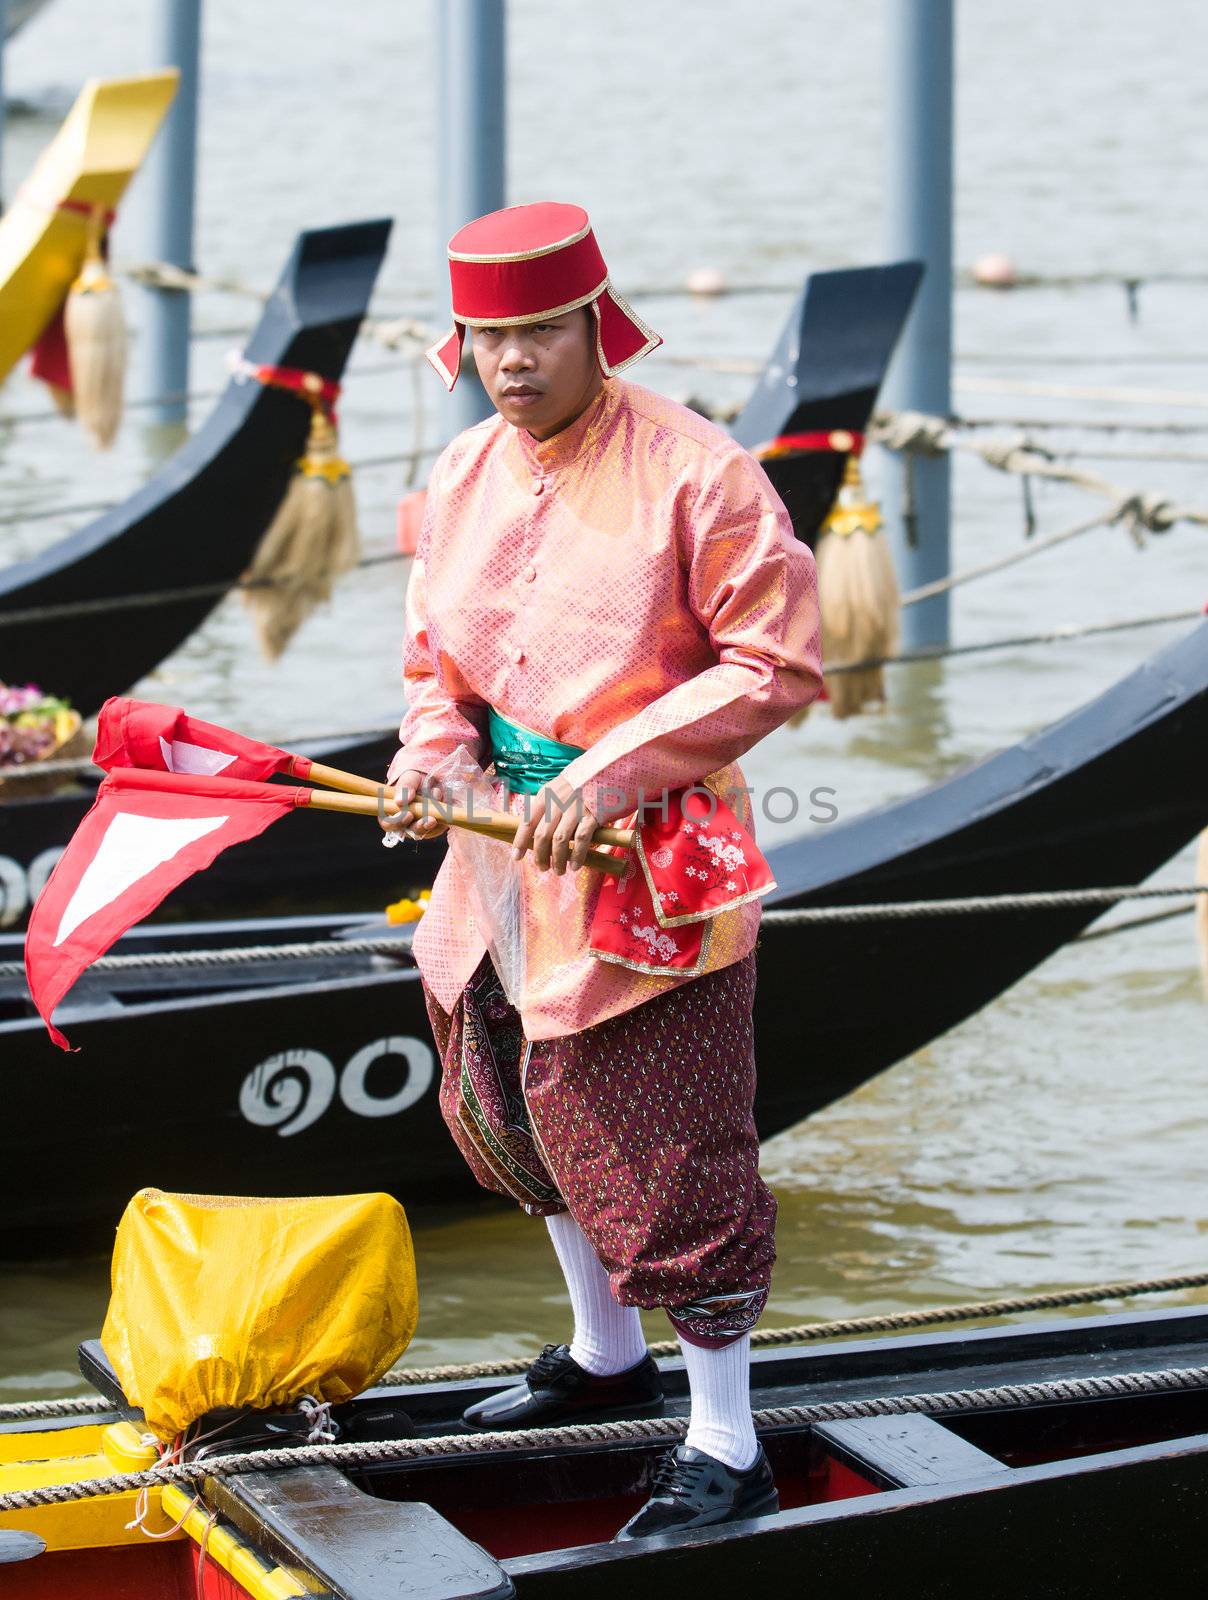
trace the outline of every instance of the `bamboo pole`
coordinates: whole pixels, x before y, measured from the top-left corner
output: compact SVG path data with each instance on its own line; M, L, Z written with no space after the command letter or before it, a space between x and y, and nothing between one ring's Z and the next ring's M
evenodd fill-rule
M385 790L382 784L317 762L295 757L294 775L307 779L328 788L356 795L368 796L375 799Z
M313 791L300 791L299 804L318 811L377 817L399 815L401 809L393 799L386 796ZM456 808L441 806L439 818L450 826L460 827L508 843L512 842L520 820L505 814L494 814L489 817L476 817ZM620 858L606 855L595 849L588 851L586 864L609 875L618 877L624 872L626 863ZM607 832L615 837L600 842L617 843L628 834L632 837L628 830L600 829L592 836L599 841L601 833Z
M319 785L351 795L367 796L376 800L387 798L389 786L321 764L296 757L295 776L308 778ZM505 840L511 840L521 820L506 813L487 813L488 827L478 827L479 819L459 810L453 810L450 817L445 815L446 809L442 802L431 800L431 804L439 820L446 821L457 819L455 824ZM636 842L636 830L600 826L593 833L593 844L633 848ZM496 831L501 827L508 831Z

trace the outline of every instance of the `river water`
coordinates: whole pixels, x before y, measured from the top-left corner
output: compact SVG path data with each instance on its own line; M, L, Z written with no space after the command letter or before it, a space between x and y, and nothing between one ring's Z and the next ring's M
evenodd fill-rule
M768 1321L782 1323L1202 1267L1208 1257L1208 1030L1189 919L1064 951L977 1017L766 1148L766 1171L781 1200L780 1257ZM604 29L597 8L521 0L511 6L509 199L573 198L588 206L621 289L679 285L695 267L716 267L730 282L791 284L812 268L878 260L882 148L882 0L766 0L739 25L725 0L612 1ZM957 261L1004 249L1030 272L1165 275L1201 268L1208 126L1197 66L1208 50L1208 11L1188 0L1155 0L1143 9L1095 0L1016 0L1012 6L959 8ZM197 259L206 272L269 287L298 228L387 214L397 219L377 305L435 318L430 7L363 0L337 28L319 0L210 0L206 15ZM957 294L958 409L964 416L1198 423L1199 435L1086 434L1080 444L1208 455L1208 286L1164 281L1143 286L1135 323L1118 286ZM1168 626L892 671L887 713L837 724L825 710L775 734L746 762L754 783L833 787L841 817L931 782L1084 703L1182 631ZM277 667L258 660L241 605L233 600L143 687L144 692L273 739L384 724L398 718L400 610L406 565L355 574ZM414 1218L423 1302L415 1360L521 1354L568 1331L565 1305L542 1226L508 1211L476 1208ZM954 637L963 642L1185 608L1208 599L1204 531L1180 527L1138 551L1120 530L1098 532L955 595ZM83 78L150 66L150 0L57 0L8 52L7 83L27 108L8 122L3 188L12 192ZM0 1400L75 1391L74 1345L99 1327L106 1299L105 1261L0 1268ZM121 498L140 483L170 443L133 413L112 453L98 457L61 421L0 426L0 514ZM740 401L750 379L681 362L762 359L791 300L783 295L641 298L640 309L668 341L634 376L675 396ZM361 341L342 403L345 447L354 460L440 442L443 390L425 381L419 410L410 366ZM964 457L955 463L953 561L963 567L1017 548L1023 533L1019 483ZM247 300L205 296L198 303L193 385L213 390L249 316ZM1088 461L1113 481L1208 503L1204 459ZM362 473L357 489L366 547L388 549L404 467ZM67 515L0 527L0 560L34 551L81 522ZM1086 496L1052 488L1036 493L1041 533L1084 517ZM136 180L115 235L118 259L140 259L146 201ZM5 417L45 408L29 380L14 375L0 401ZM760 831L765 849L809 827L804 819ZM1091 391L1064 400L1026 390L1059 383ZM1160 876L1188 882L1190 848ZM808 1054L809 974L803 974L803 1064ZM1180 391L1159 404L1120 389ZM139 291L125 292L136 327Z

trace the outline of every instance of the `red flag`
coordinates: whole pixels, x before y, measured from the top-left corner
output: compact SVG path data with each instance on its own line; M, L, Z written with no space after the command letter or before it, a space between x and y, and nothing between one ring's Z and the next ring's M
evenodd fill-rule
M150 913L170 891L195 872L205 869L226 847L253 838L295 806L307 804L313 791L228 778L116 769L100 785L96 799L51 874L30 916L25 945L26 972L32 998L56 1045L68 1049L67 1039L51 1023L52 1011L86 967L104 953L127 929Z
M92 760L104 769L133 768L151 771L218 776L261 782L277 772L302 779L308 777L312 761L191 716L178 708L121 697L107 699L99 714L97 740Z

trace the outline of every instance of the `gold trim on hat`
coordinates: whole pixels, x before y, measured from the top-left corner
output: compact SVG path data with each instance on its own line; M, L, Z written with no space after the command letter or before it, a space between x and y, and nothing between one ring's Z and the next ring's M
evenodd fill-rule
M617 307L637 328L646 337L646 343L631 355L612 366L607 360L602 347L602 323L597 301L599 296L591 303L596 320L596 344L598 361L605 376L612 377L646 355L663 343L662 337L649 327L626 300L613 288L607 277L600 293L607 292Z
M496 254L472 254L452 251L450 240L448 251L448 260L473 264L494 264L535 259L555 252L584 239L591 231L591 225L589 220L581 229L569 236L548 245L529 250Z
M444 346L456 333L456 327L446 333L435 343L425 350L425 356L431 366L437 370L451 391L457 380L460 370L460 362L457 373L452 373L446 365L440 353Z
M599 297L610 286L607 275L599 285L588 293L560 306L535 313L509 317L470 319L454 311L454 319L471 328L512 327L525 325L566 314L576 309L582 308Z

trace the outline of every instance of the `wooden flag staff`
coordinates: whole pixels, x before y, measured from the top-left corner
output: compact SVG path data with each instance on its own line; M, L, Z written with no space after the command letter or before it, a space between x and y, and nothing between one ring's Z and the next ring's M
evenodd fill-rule
M385 793L385 786L314 763L307 774L313 781L330 783L333 778L340 778L340 793L326 793L313 789L303 803L315 810L367 816L399 815L401 807ZM441 821L508 843L513 841L522 819L504 813L472 814L464 810L433 801L434 811ZM624 860L593 849L588 852L585 864L612 876L621 877L626 865ZM631 848L636 840L634 830L599 827L593 834L593 842Z
M389 786L304 758L295 757L294 775L305 778L322 786L350 794L368 796L376 799L387 791ZM632 848L636 842L636 830L600 826L593 833L594 844ZM512 839L518 820L506 813L487 813L491 819L505 827L506 831L497 832L493 829L481 828L476 830L507 841ZM466 813L456 810L447 818L442 802L433 801L441 820L451 821L453 825L474 827L477 820L465 822Z

